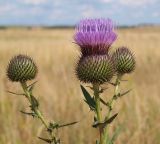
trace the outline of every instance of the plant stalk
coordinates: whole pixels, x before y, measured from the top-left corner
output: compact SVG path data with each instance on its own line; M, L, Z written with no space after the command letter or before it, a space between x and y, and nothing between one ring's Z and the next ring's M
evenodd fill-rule
M102 120L101 110L100 103L99 88L99 84L93 84L93 88L94 94L96 105L96 114L98 123L100 123ZM101 129L99 126L99 131L100 137L99 144L102 144L103 134Z
M21 85L25 94L26 97L31 105L31 108L32 110L35 114L40 120L47 130L51 138L51 141L52 139L54 143L57 144L57 141L55 136L53 132L54 131L51 131L47 123L42 114L38 108L38 107L33 106L32 97L32 96L31 92L29 92L26 82L21 82Z
M115 83L115 87L114 94L111 100L108 102L109 106L109 110L107 115L105 119L106 120L108 120L110 117L113 107L115 100L116 100L119 93L119 88L121 75L117 75L116 82ZM104 135L102 144L108 144L107 141L109 135L108 134L108 127L106 124L106 127L104 129Z

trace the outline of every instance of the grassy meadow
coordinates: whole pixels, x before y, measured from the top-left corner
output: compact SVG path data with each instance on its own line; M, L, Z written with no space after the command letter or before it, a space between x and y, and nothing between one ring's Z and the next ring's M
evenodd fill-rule
M73 38L74 30L70 29L47 29L35 28L31 29L19 28L0 29L0 144L44 144L37 137L46 134L41 132L43 128L41 123L31 117L26 117L18 111L28 109L28 104L23 96L16 96L5 92L8 90L21 93L22 89L18 83L11 83L6 77L6 67L10 58L17 54L26 54L32 56L39 68L39 71L36 80L38 80L34 91L40 102L40 108L43 112L45 117L49 120L53 120L60 122L80 121L77 125L64 128L58 132L58 133L61 138L62 144L94 144L98 134L95 129L92 128L91 123L93 116L83 100L83 97L80 88L80 82L75 78L74 67L79 54L78 47L73 42ZM135 53L137 64L135 72L129 76L125 75L124 79L130 81L122 83L122 91L132 88L133 90L126 96L118 100L115 106L115 112L119 112L119 115L113 123L110 130L111 132L117 127L121 127L121 132L115 144L160 144L160 48L160 27L141 27L137 28L118 29L118 38L112 47L122 46L126 46L132 49ZM103 95L103 98L107 100L111 95L113 88L107 89ZM110 87L110 85L104 85L104 87Z

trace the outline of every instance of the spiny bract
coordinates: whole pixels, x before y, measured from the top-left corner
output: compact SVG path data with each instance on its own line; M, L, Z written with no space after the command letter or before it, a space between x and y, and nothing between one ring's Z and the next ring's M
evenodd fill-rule
M124 47L122 47L118 48L114 53L113 52L112 59L115 65L115 68L118 74L120 74L131 73L135 68L135 64L136 64L134 56L130 50L128 48Z
M18 55L14 57L10 60L7 70L7 75L10 80L14 82L14 81L17 82L24 82L28 80L34 79L37 73L37 67L34 62L29 56L23 55Z
M108 57L109 56L103 55L97 55L93 56L81 57L78 63L77 64L76 70L76 74L79 80L86 83L99 83L101 84L106 82L110 80L114 74L114 66L112 62Z

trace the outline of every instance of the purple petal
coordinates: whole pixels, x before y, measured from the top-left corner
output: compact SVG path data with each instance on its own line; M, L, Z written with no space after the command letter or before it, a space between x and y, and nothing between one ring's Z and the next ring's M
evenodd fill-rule
M81 20L77 26L76 27L76 34L74 35L74 39L77 45L78 44L80 46L82 54L84 55L84 52L86 55L99 54L105 54L107 53L109 48L116 39L117 37L116 33L114 31L115 27L113 23L110 19L84 19L86 20Z

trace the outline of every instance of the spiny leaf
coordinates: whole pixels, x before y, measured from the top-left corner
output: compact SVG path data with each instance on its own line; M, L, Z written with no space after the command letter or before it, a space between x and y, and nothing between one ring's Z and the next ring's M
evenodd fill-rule
M27 85L28 91L32 93L34 87L37 82L36 80L35 82L34 82L28 86Z
M59 125L58 128L59 128L67 126L73 125L79 122L76 121L74 122L73 122L65 124Z
M116 86L116 84L112 82L107 82L110 84L114 86Z
M27 86L27 88L31 87L37 83L39 81L34 81L34 82Z
M92 126L95 128L100 127L101 129L105 128L107 124L109 124L117 117L118 113L117 113L110 118L103 122L98 122L96 121Z
M21 110L20 112L23 114L29 115L35 117L36 116L35 113L33 113L25 112Z
M23 93L17 93L9 91L6 92L16 95L24 95L25 97L25 94Z
M37 137L40 139L48 143L52 143L52 140L40 137Z
M108 108L109 106L110 105L106 102L101 98L100 97L100 101L103 102L101 103L107 106Z
M129 93L132 89L129 90L119 95L119 97L121 97Z
M107 124L109 124L117 117L118 113L115 114L106 121Z
M32 107L36 108L37 107L39 106L39 103L37 99L32 95L31 96Z
M88 92L81 84L80 87L81 85L81 89L85 98L85 101L89 106L91 110L95 110L95 104L96 106L95 102L93 98Z

